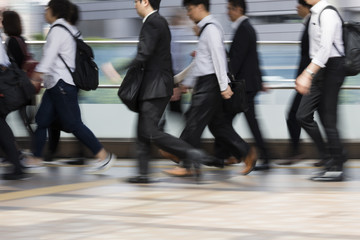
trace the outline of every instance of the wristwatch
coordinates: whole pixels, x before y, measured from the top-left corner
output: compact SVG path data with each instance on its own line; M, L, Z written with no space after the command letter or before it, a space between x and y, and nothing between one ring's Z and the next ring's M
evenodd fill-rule
M304 70L309 74L311 74L309 75L313 78L315 75L315 73L309 69L307 68Z

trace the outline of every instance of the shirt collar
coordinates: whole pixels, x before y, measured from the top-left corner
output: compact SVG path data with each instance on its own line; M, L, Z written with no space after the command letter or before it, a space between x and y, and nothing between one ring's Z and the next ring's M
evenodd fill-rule
M212 20L215 18L211 15L209 15L205 17L199 22L197 24L200 29L206 24L212 22Z
M65 19L64 18L60 18L56 20L50 25L52 26L56 24L60 24L64 25L64 23L66 27L67 25L67 23Z
M310 12L309 14L304 17L302 22L305 26L309 20L309 19L311 16Z
M231 27L235 30L237 29L244 20L248 19L248 17L244 15L242 16L241 16L235 21L231 24Z
M144 17L143 22L144 24L145 22L150 15L158 11L156 10L153 11L149 13L149 14Z
M325 0L321 0L310 9L311 13L312 13L316 14L320 12L328 5L329 5L327 1Z

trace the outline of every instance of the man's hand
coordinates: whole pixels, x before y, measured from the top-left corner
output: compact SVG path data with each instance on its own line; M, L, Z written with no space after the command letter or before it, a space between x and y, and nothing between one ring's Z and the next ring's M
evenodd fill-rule
M179 86L181 93L185 94L189 91L189 87L181 84Z
M300 74L297 78L295 83L296 83L295 89L301 94L304 95L308 94L310 91L311 84L312 82L312 78L309 74L304 71L304 72Z
M181 99L182 92L180 88L181 87L177 87L173 88L173 94L170 100L171 101L177 101Z
M36 93L40 93L39 92L41 88L41 84L43 80L42 77L43 74L39 72L34 72L31 76L31 82L34 86L36 90Z
M272 89L265 84L262 84L261 90L260 91L264 92L268 92Z
M115 69L112 63L111 62L107 62L101 65L101 69L106 76L110 79L110 81L116 84L122 82L122 78L118 72Z
M228 86L226 90L222 91L221 94L224 100L225 99L230 99L233 94L233 91L232 91L230 86Z

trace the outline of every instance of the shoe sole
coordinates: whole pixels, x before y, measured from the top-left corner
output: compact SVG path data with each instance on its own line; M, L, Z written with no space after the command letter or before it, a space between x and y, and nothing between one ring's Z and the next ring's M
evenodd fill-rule
M100 169L94 171L90 170L86 171L87 174L99 174L104 172L111 168L115 163L116 161L116 157L113 153L109 161L105 166Z
M14 179L16 178L12 179L7 179L3 177L1 179L5 181L25 181L31 179L31 176L27 176L29 175L18 178Z
M25 173L32 174L38 174L43 173L47 170L46 169L45 167L26 167L22 169Z
M188 177L192 177L196 175L194 173L182 175L177 175L167 172L165 171L167 170L163 170L162 172L167 175L173 177L181 177L179 178L184 177L182 178Z
M310 178L310 180L318 182L341 182L345 180L343 177L339 178L325 178L317 177L314 177Z
M251 167L248 171L244 172L241 172L241 174L245 176L246 175L247 175L252 172L255 168L257 160L254 160Z

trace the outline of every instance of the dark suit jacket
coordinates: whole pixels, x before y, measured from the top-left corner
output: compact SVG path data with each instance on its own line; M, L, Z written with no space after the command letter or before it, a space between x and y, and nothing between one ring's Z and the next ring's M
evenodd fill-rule
M173 80L172 63L170 49L171 36L167 21L156 12L149 16L143 25L140 34L137 54L131 65L134 66L140 66L144 67L144 76L141 87L139 96L139 100L146 100L171 96L173 93Z
M259 67L259 63L257 49L257 40L256 33L254 29L247 18L239 26L234 36L230 49L229 53L231 70L234 75L236 79L245 79L247 92L255 92L259 91L262 87L262 81L261 72Z
M310 17L305 24L305 28L302 35L301 40L301 57L298 70L297 75L296 77L300 75L306 67L310 64L311 60L309 54L309 36L308 31L309 27Z

